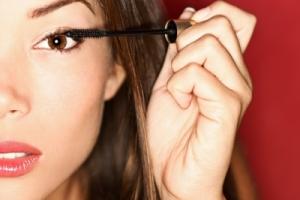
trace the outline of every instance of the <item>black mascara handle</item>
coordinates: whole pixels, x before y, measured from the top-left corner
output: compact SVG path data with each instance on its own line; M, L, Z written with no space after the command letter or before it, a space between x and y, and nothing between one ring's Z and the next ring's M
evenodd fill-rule
M112 31L108 30L90 29L74 29L70 31L65 32L64 34L69 37L71 37L75 39L80 38L92 38L109 37L118 36L116 37L124 36L128 36L149 35L165 35L166 40L170 43L174 43L176 40L179 33L185 29L193 25L194 23L193 21L187 20L169 20L166 24L164 29L146 29L124 30L116 30Z
M164 29L139 29L135 30L119 31L108 31L102 32L103 36L127 36L146 35L165 35L165 38L168 43L174 43L176 40L179 33L186 29L195 24L195 22L190 20L169 20L166 24Z
M170 20L166 23L165 28L165 29L169 32L165 34L165 37L168 43L174 43L176 41L177 37L177 25L174 20Z

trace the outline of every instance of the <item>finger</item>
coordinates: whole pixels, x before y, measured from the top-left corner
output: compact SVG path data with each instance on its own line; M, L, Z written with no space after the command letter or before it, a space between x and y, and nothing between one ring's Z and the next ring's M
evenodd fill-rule
M194 95L199 98L208 100L209 101L221 101L226 95L227 88L211 73L200 65L195 63L190 63L185 67L178 71L172 76L168 82L167 87L168 90L174 98L179 105L183 108L188 108Z
M200 22L208 19L214 16L221 15L222 15L228 18L228 19L231 23L232 24L237 36L242 51L243 53L246 49L253 33L256 22L256 17L253 15L249 13L223 1L217 1L215 2L209 6L196 12L191 19L197 22Z
M194 8L190 7L186 7L183 12L180 16L179 19L189 19L193 16L196 11Z
M165 86L168 80L172 75L173 74L173 70L171 68L171 61L177 53L178 52L175 44L170 44L168 48L168 50L166 54L164 63L161 71L154 85L153 90L154 91L155 91ZM191 7L187 7L180 16L180 19L187 19L191 18L194 13L195 13L195 9Z
M166 85L169 79L173 74L174 73L172 68L171 67L171 62L177 53L177 49L175 44L170 44L169 46L166 54L164 63L156 81L153 87L152 92L154 92L161 89L161 88L166 87Z
M218 143L221 145L210 145L208 146L221 148L222 146L226 147L224 153L228 151L234 137L235 130L238 123L240 114L242 109L239 97L231 90L226 87L211 73L200 65L193 63L191 63L180 70L173 75L169 81L167 87L171 95L181 108L186 109L192 104L196 103L192 100L196 95L200 115L202 116L198 118L198 123L201 123L197 127L197 134L193 135L198 139L189 141L197 142L192 144L195 150L199 150L198 147L202 148L204 146L198 144L202 139L211 140L206 142L206 144L214 144ZM218 125L227 130L224 132L231 133L224 135L218 135L216 140L216 132L212 132ZM196 151L199 152L204 152L202 151Z
M184 68L190 63L196 63L204 67L218 78L226 87L235 92L242 97L246 95L244 93L250 90L250 89L242 75L240 73L228 51L224 47L215 36L207 34L203 36L195 42L189 45L180 51L174 58L172 63L172 67L175 73L180 70Z
M226 17L222 16L215 16L206 21L202 22L195 25L185 30L178 38L176 43L179 51L180 50L204 35L209 34L215 35L228 51L234 60L239 69L239 70L246 80L249 85L251 85L251 79L248 71L245 65L243 60L243 56L240 48L238 40L230 22Z

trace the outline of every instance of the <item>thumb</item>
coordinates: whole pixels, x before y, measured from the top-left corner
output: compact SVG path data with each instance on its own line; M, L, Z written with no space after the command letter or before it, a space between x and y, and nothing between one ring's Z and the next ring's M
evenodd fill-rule
M154 83L153 91L155 91L167 85L167 83L170 78L173 74L173 71L171 66L172 62L173 59L178 52L177 49L176 44L169 44L168 50L166 54L164 63L161 71L155 84ZM195 9L190 7L187 7L180 16L179 19L190 19L193 15L195 13Z
M172 68L171 65L173 59L177 53L177 48L175 44L170 44L169 46L166 54L164 63L161 71L154 85L153 90L154 91L155 91L161 88L166 86L168 81L173 74L174 73Z

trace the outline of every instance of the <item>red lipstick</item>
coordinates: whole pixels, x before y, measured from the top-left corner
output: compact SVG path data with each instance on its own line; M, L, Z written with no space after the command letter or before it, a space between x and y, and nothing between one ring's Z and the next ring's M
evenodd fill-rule
M0 142L0 178L3 177L16 177L24 175L30 172L38 161L40 156L41 156L41 151L34 147L24 143L8 141L6 142Z

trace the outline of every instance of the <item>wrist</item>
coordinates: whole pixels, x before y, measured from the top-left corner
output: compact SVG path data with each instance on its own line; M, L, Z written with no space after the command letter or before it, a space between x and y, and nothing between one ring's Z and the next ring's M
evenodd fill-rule
M223 194L218 196L210 197L209 196L211 195L203 195L195 197L181 198L173 196L175 195L166 194L166 193L162 196L162 200L203 200L201 199L206 200L227 200L225 196Z
M162 200L227 200L224 194L223 193L223 187L219 187L215 186L214 188L208 187L204 188L190 189L191 190L186 189L185 191L180 191L180 193L177 189L176 192L166 188L167 187L162 187L159 191L160 196ZM215 189L218 188L220 189Z

